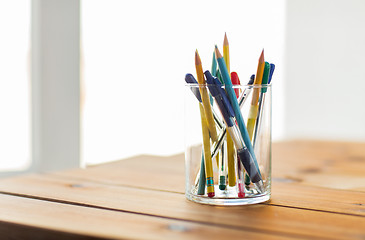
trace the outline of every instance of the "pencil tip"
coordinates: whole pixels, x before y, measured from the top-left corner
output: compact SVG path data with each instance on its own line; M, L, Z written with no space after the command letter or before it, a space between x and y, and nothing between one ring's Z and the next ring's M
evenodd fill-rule
M198 50L196 50L195 53L195 64L200 64L201 62L200 57L198 53Z
M228 39L226 34L225 32L224 41L224 45L228 45Z
M264 49L263 49L260 56L259 61L260 62L264 62Z
M217 45L215 45L215 55L217 59L221 58L222 56L218 49Z

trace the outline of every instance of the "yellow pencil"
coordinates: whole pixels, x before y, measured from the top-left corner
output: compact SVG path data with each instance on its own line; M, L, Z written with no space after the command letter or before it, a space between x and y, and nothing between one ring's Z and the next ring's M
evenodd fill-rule
M229 133L227 131L227 149L228 175L228 185L232 187L235 186L236 182L235 167L234 158L235 160L235 153L234 144L232 139ZM229 45L226 33L224 37L223 48L223 57L226 64L227 70L230 75L230 66L229 49Z
M200 86L199 88L201 96L205 114L207 119L208 128L209 130L210 136L213 142L217 142L217 133L216 129L213 115L210 103L210 101L208 93L206 87ZM206 83L204 78L201 60L199 55L197 51L195 53L195 63L197 76L197 80L199 84L204 84Z
M227 35L225 34L223 46L223 57L226 64L227 70L230 75L230 66L229 49L229 45L227 37Z
M248 117L247 124L247 128L250 139L252 142L253 133L257 116L258 108L258 102L259 98L260 90L259 88L254 88L253 91L251 105ZM265 63L264 56L264 51L263 49L259 59L257 71L256 76L254 81L254 85L259 85L262 83L262 79L264 70Z
M201 121L202 129L203 143L203 147L205 163L206 181L207 191L208 197L214 197L215 194L214 189L213 169L211 156L210 149L210 143L209 132L207 124L207 120L204 109L202 105L203 104L199 104L200 109Z

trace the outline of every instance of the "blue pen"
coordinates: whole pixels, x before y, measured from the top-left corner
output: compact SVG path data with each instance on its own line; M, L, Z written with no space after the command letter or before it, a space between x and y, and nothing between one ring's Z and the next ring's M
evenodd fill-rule
M205 162L203 152L202 154L201 164L201 168L200 172L196 178L195 185L197 188L197 194L200 195L204 195L205 191L205 178L206 180L205 171ZM196 98L199 102L199 104L202 104L202 101L199 89L198 87L199 85L197 81L192 74L189 73L185 75L185 79L186 83L191 84L193 85L190 88ZM226 132L225 128L218 137L219 140L214 143L214 146L216 146L214 153L210 154L212 159L217 156L218 150L222 148L221 147L223 144L224 140L224 136L226 133ZM220 129L224 128L223 123L214 110L213 108L212 110L213 116L215 120L216 123Z
M234 92L232 83L223 58L220 52L219 51L217 46L215 46L215 51L219 68L222 75L222 77L226 87L226 91L231 104L235 113L238 124L243 140L249 151L252 156L254 162L260 176L261 178L261 174L259 168L254 151L250 138L243 119L242 114L240 110L240 107L236 98L235 92Z
M218 152L218 151L222 145L226 134L226 130L223 126L223 130L221 133L218 137L218 141L213 144L213 150L211 153L212 158L214 158ZM248 96L251 92L252 91L252 87L249 87L243 91L239 98L239 106L241 107L245 102ZM247 85L252 85L254 81L255 75L256 74L253 74L250 79ZM227 98L226 94L224 94L225 98ZM223 89L222 89L224 93L225 93Z
M268 83L269 85L271 83L272 77L273 74L275 69L275 65L274 64L270 64L270 71Z
M255 185L258 191L262 193L264 190L263 182L258 168L257 168L251 155L248 149L244 144L240 131L237 126L235 122L235 115L234 110L231 105L221 84L217 78L212 77L209 71L207 71L203 74L205 74L208 85L209 90L216 102L226 124L226 128L232 138L237 150L237 153L241 161L252 181Z
M192 74L189 73L185 75L185 79L186 83L193 84L195 85L196 83L196 87L191 87L191 90L199 102L202 104L202 101L199 89L197 86L198 86L198 82L197 81ZM213 116L216 123L221 130L223 128L223 124L219 118L213 108L212 110Z

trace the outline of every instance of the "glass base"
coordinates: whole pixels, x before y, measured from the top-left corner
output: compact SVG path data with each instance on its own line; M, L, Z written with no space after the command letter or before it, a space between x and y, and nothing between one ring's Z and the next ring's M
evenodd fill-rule
M211 198L206 195L199 195L187 192L185 194L187 199L197 203L213 205L226 206L248 205L261 203L270 200L271 195L269 191L266 192L261 194L255 193L257 194L247 193L246 192L246 196L243 198L239 198L236 192L233 188L222 191L220 190L214 192L216 193L215 197ZM219 188L215 185L215 189Z

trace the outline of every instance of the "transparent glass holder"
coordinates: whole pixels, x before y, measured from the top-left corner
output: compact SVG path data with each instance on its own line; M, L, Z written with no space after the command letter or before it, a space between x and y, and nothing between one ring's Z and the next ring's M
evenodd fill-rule
M212 133L207 121L204 127L209 130L209 142L211 159L211 167L213 174L208 176L204 156L204 144L203 137L201 111L205 116L206 121L210 112L206 110L206 105L199 102L196 95L202 91L209 93L208 85L190 84L185 84L185 169L186 177L185 181L186 189L185 194L187 199L198 203L216 205L243 205L261 203L269 200L271 195L271 110L272 106L271 101L271 85L234 85L233 87L236 94L245 126L249 137L251 131L251 144L254 157L256 160L255 164L262 180L262 184L259 188L257 184L251 182L245 169L237 154L237 146L227 141L229 134L222 134L227 127L219 107L214 99L210 96L209 106L212 110L215 128L217 135L216 141L213 141ZM210 182L214 184L214 196L208 196L207 185L209 182L205 179L209 176L214 179ZM249 121L251 127L247 126ZM201 186L205 183L205 188Z

